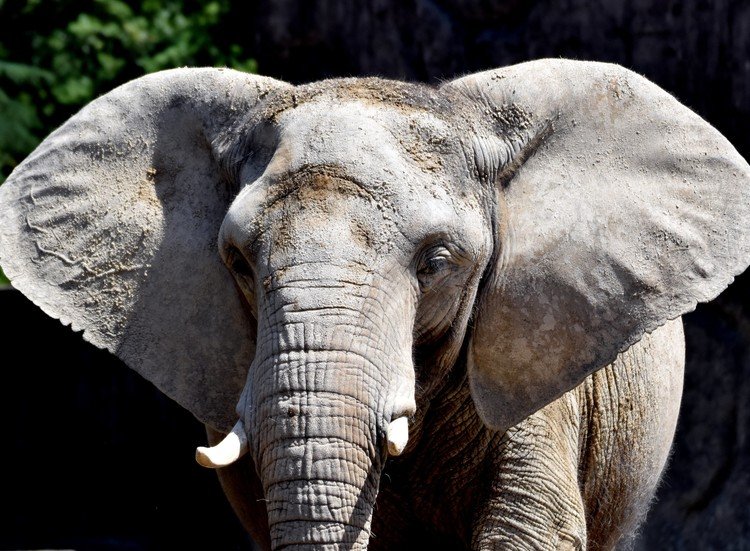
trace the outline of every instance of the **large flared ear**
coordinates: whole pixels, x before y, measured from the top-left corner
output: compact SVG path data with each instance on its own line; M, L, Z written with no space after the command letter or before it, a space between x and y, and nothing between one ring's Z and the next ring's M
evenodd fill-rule
M480 178L495 184L498 203L496 257L484 283L469 349L469 381L477 409L487 425L503 431L581 382L587 375L604 366L647 333L718 295L750 262L750 166L715 129L654 84L624 68L607 64L561 60L542 60L464 77L443 86L465 98L478 116L475 136L467 136L467 147L473 148Z
M232 192L222 179L213 144L269 90L287 85L270 79L225 69L175 69L136 79L97 99L51 134L12 174L0 188L0 263L14 286L50 315L82 332L86 340L113 353L204 422L226 433L236 421L235 406L254 353L254 331L228 271L222 264L217 248L218 229L232 200Z

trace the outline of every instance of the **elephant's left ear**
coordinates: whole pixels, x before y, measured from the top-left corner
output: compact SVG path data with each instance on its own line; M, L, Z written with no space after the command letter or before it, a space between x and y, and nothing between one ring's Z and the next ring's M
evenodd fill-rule
M475 136L470 137L479 174L496 183L499 211L496 260L483 289L469 353L469 376L472 393L480 415L488 426L503 431L581 382L587 375L613 361L615 356L664 323L694 309L697 303L714 299L750 262L750 167L719 132L656 85L617 65L561 60L542 60L469 76L446 84L444 89L463 97L481 113Z
M255 351L254 327L219 255L217 237L222 221L237 192L224 176L223 142L265 95L290 87L283 82L230 70L182 68L159 72L133 80L96 99L45 139L0 188L0 262L13 285L51 316L82 332L85 340L110 351L201 420L216 429L228 432L236 420L235 406ZM244 124L243 132L253 132Z

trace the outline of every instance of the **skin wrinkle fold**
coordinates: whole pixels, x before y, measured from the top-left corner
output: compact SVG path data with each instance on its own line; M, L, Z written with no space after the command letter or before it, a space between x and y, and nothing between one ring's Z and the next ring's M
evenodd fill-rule
M362 352L368 350L377 350L377 347L380 343L376 341L372 341L369 336L365 334L355 333L351 338L353 343L355 341L365 348L363 351L353 349L348 347L339 349L339 352L355 355L365 362L369 363L372 361ZM349 327L358 328L362 327L362 323L355 323L360 320L352 320L347 316L331 316L338 320L348 324ZM288 355L297 353L302 354L311 351L309 348L291 346L283 352ZM284 327L288 327L288 324L280 323L278 329L272 326L269 330L269 335L282 332ZM319 347L319 351L329 350L336 351L328 347ZM377 324L373 323L372 327L377 327ZM259 361L264 361L264 358L259 358ZM300 324L303 322L291 322ZM395 353L395 349L389 351ZM275 354L268 356L270 357L276 356ZM276 315L281 314L280 310Z
M336 306L321 308L321 311L329 313L333 316L340 320L346 320L346 316L336 315L335 311L338 310L357 313L360 319L355 318L350 321L352 321L351 326L356 327L362 324L355 323L361 320L366 321L373 327L377 327L382 322L388 323L387 320L374 320L369 317L368 310L363 305L362 309L358 309L350 307ZM271 314L272 317L277 317L282 313L288 314L302 312L296 307L291 307L287 304L279 306L279 310ZM367 335L357 335L357 337L365 338ZM281 311L286 309L289 309L283 312Z

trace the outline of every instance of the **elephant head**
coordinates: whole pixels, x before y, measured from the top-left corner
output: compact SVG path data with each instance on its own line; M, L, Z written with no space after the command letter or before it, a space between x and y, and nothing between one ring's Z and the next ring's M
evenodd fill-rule
M409 454L408 437L443 379L465 369L478 414L489 428L503 431L570 389L649 332L717 295L750 261L750 167L717 131L658 87L619 66L548 59L464 77L436 88L376 79L331 80L295 87L271 79L220 69L177 69L137 79L94 101L45 140L0 189L0 262L15 286L49 314L115 354L209 426L231 435L216 448L198 450L200 462L220 467L249 449L263 486L273 547L366 547L381 470L388 455Z

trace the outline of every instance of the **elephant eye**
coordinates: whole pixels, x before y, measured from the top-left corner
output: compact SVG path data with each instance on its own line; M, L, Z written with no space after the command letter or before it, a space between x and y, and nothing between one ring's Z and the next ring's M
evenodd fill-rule
M253 277L253 271L244 255L240 251L233 247L227 253L228 265L233 273L246 277Z
M438 276L443 273L452 266L452 255L445 246L440 245L429 249L423 254L417 274L421 290L429 289L429 284Z

